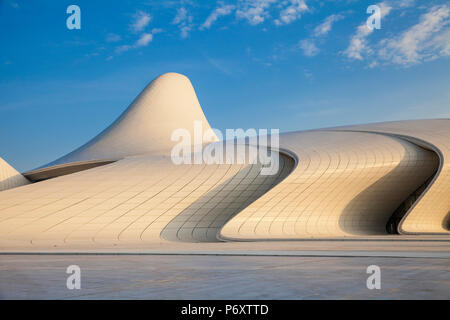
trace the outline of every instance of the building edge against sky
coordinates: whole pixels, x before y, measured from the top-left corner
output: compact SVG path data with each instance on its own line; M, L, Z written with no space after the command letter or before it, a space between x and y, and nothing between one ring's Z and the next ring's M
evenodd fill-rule
M183 75L168 73L153 80L113 124L83 146L50 164L20 175L5 162L1 162L0 223L0 247L47 247L75 245L90 248L112 245L136 246L143 243L172 241L185 242L212 242L222 240L256 240L343 237L365 237L386 235L388 230L402 234L449 234L450 195L450 119L401 121L293 132L281 134L278 155L281 165L276 175L269 177L260 175L261 168L257 163L227 164L173 165L169 153L175 143L170 139L173 129L184 128L193 133L193 121L201 121L204 131L210 128L189 80Z

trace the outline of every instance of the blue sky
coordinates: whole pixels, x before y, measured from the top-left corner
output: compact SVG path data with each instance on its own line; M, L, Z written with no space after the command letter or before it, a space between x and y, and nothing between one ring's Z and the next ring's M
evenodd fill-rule
M223 130L227 128L279 128L282 132L358 123L407 119L450 117L450 6L448 1L420 0L375 1L257 0L213 1L98 1L94 0L44 1L0 0L0 156L21 171L34 168L59 157L88 141L113 121L151 80L163 72L181 72L191 79L205 113L213 127ZM81 10L81 30L70 30L66 28L67 6L77 4ZM381 29L368 30L366 7L376 3L381 9Z

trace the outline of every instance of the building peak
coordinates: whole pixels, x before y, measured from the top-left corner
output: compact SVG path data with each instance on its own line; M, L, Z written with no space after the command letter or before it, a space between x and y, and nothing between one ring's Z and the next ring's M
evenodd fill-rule
M194 135L194 121L201 121L203 133L211 128L198 101L195 91L189 79L184 75L178 73L170 72L159 76L149 83L122 114L108 127L102 132L84 145L72 152L42 167L83 161L107 159L119 159L129 156L147 153L158 155L168 155L176 142L171 140L172 132L177 129L185 129Z

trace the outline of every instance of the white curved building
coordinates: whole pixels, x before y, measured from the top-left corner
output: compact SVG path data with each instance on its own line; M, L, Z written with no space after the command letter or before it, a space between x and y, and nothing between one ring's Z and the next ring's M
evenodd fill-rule
M132 248L148 243L226 241L384 236L390 233L449 235L450 197L449 153L450 149L450 119L406 121L334 128L281 134L279 148L272 150L279 160L279 168L275 175L261 175L261 164L252 162L215 164L174 164L170 156L175 143L171 138L174 130L184 128L191 134L205 135L211 129L198 102L192 85L185 76L172 73L160 76L147 86L124 113L108 128L82 147L49 164L24 174L33 183L0 192L0 248L27 247L66 247L94 249L106 246L124 246ZM195 122L201 123L201 132L196 132ZM217 141L217 136L209 134L210 141Z
M30 182L3 159L0 156L0 191L6 190L9 189L28 184Z
M428 179L435 174L439 166L439 159L434 153L404 140L384 135L359 132L310 131L285 134L280 137L280 146L298 155L298 164L285 180L250 205L225 225L221 232L222 238L235 239L290 239L310 237L328 237L362 235L379 235L386 234L387 224L398 207Z
M378 133L399 138L413 143L434 153L439 160L438 169L432 180L428 184L424 191L408 213L406 218L400 226L400 232L412 234L417 233L448 233L450 228L450 137L450 119L436 119L432 120L419 120L396 122L380 123L356 126L351 126L343 128L336 128L339 130Z

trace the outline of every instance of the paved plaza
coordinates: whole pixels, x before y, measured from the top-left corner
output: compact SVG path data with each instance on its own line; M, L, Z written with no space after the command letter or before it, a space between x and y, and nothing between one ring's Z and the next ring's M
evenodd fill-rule
M450 299L450 260L446 258L420 258L338 257L266 256L180 255L0 255L0 299L7 299ZM67 275L66 270L69 265L78 265L81 270L81 289L68 290L66 286ZM381 270L381 290L369 290L366 285L366 281L369 276L366 272L368 265L378 265Z

